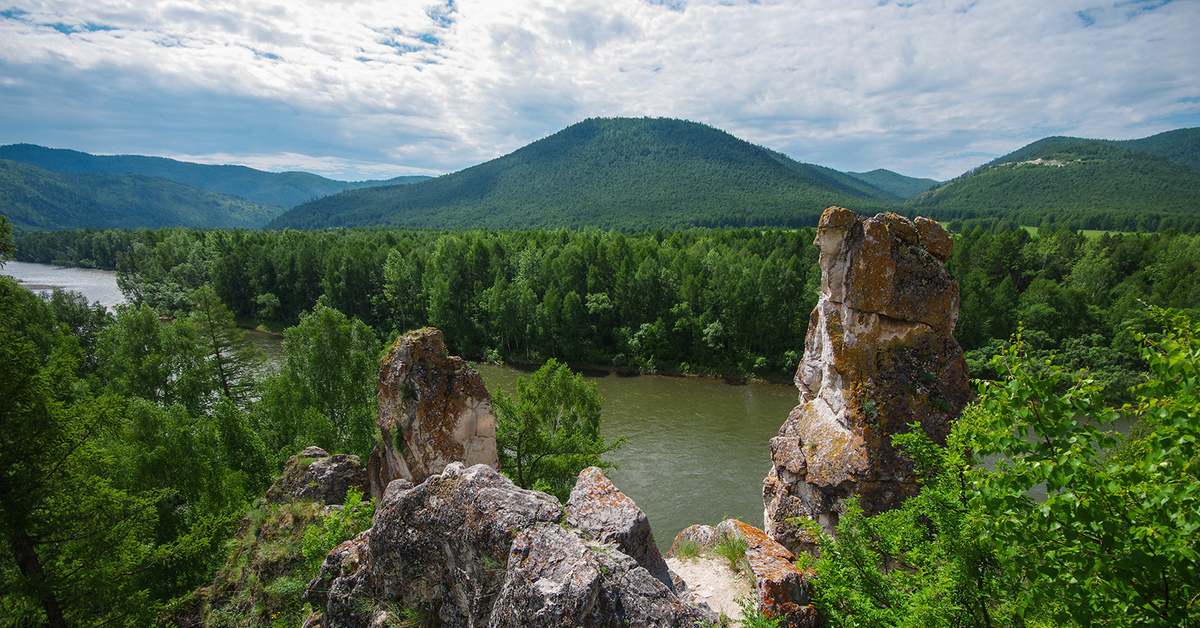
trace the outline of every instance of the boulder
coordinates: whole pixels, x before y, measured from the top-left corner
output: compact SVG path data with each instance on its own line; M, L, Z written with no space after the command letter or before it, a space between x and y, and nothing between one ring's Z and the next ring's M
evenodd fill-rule
M914 221L888 212L868 219L843 208L831 207L823 213L814 243L819 246L822 277L820 298L810 317L804 356L795 375L800 400L771 442L772 467L764 483L765 525L768 535L793 551L815 551L815 536L804 520L814 520L833 535L846 499L857 494L867 515L897 507L919 489L912 475L912 463L891 445L891 435L909 431L914 421L934 441L940 444L971 395L962 351L952 334L958 316L959 286L943 268L953 244L938 224L923 217Z
M459 357L448 355L442 332L434 328L423 328L398 337L383 359L378 379L378 423L381 439L372 452L368 464L372 495L378 500L392 480L403 478L417 484L440 472L451 462L460 462L469 467L481 463L498 469L495 422L491 399L479 374Z
M436 615L442 626L551 626L574 625L605 626L689 626L714 619L710 611L684 603L674 591L619 548L617 542L598 542L595 527L586 532L569 525L559 502L552 496L519 488L488 465L451 464L416 486L402 479L391 483L377 509L374 527L335 549L325 560L317 577L309 584L305 599L323 610L325 628L384 626L395 609L406 608ZM581 496L574 507L589 512L600 511ZM620 502L629 499L618 493L607 498Z
M580 473L566 505L567 523L584 533L585 537L598 543L613 545L623 553L629 556L670 589L674 590L672 577L658 549L647 517L634 501L619 491L598 467L589 467Z
M268 500L276 502L307 500L332 505L343 504L348 489L355 488L365 495L369 492L366 469L357 456L345 454L330 455L319 447L312 446L289 458L279 480L268 489L266 496Z

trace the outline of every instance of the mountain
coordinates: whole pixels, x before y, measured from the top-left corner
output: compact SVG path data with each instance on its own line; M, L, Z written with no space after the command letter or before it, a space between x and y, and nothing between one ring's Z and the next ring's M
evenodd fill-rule
M1151 143L1146 140L1123 142L1079 140L1075 138L1049 137L1033 143L922 194L909 202L908 209L942 220L984 218L1012 219L1018 224L1037 226L1047 221L1071 228L1100 229L1123 231L1154 231L1171 227L1184 231L1200 231L1200 170L1160 154L1130 149L1124 146L1172 146L1178 155L1180 142Z
M902 175L886 169L877 169L867 172L847 172L847 174L879 189L900 198L907 199L923 192L938 184L936 180L925 178L915 178Z
M1128 140L1111 140L1093 139L1064 136L1052 136L1035 141L1019 149L985 164L982 168L1013 162L1029 160L1045 154L1057 147L1094 142L1100 142L1127 150L1144 152L1165 157L1178 163L1200 169L1200 127L1171 130L1144 138Z
M218 193L239 196L259 203L291 208L301 203L347 190L373 186L413 183L430 178L426 176L403 176L383 181L350 182L333 180L306 172L273 173L236 165L206 165L159 157L129 155L99 156L73 150L55 149L29 144L0 145L0 158L17 161L55 172L77 173L141 174L164 179Z
M270 228L309 228L380 225L452 228L461 227L520 228L524 229L593 226L629 230L699 226L713 227L767 225L799 227L815 224L824 208L838 203L868 213L899 203L901 199L837 170L801 163L704 124L672 119L592 118L576 124L501 157L461 171L411 185L378 187L348 191L300 205L271 222Z
M54 172L12 160L0 159L0 213L6 215L16 228L45 230L91 228L101 229L182 226L206 228L213 227L259 228L283 211L281 207L263 204L144 175Z

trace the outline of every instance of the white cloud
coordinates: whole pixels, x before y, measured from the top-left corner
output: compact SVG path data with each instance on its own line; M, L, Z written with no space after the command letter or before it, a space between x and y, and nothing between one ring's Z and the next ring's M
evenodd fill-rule
M1192 1L1091 4L1077 0L936 0L898 4L873 0L656 3L642 0L457 0L452 2L376 0L341 2L254 0L146 2L49 0L0 12L0 103L33 101L66 75L99 111L89 113L99 125L129 116L131 107L162 137L137 137L141 153L272 155L263 162L324 164L338 172L452 171L497 156L588 116L647 115L696 119L801 159L849 171L885 167L911 175L947 178L1047 134L1132 138L1200 121L1200 49L1193 32L1200 19L1200 3ZM67 122L25 105L31 118L0 121L0 142L50 137L95 149L99 135L121 142L122 132ZM181 114L165 104L163 94L188 97Z

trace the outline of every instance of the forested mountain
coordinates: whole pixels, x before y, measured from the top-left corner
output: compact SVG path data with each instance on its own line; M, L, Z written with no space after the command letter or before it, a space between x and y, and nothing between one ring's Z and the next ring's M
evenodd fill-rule
M37 229L42 230L92 228L98 229L180 226L204 228L219 227L259 228L281 212L282 208L205 190L145 175L58 173L10 160L0 159L0 214L5 214L17 229Z
M464 170L410 186L393 186L354 190L301 205L271 223L270 228L305 228L382 225L453 228L459 227L538 228L593 226L629 230L699 226L715 227L765 225L795 227L815 225L821 211L833 204L851 205L871 211L897 203L901 199L836 170L798 162L705 125L678 119L588 119L507 155Z
M1127 149L1115 142L1095 141L1075 141L1071 138L1051 137L1034 143L1006 156L1005 161L994 161L910 200L907 209L942 220L996 218L1023 225L1126 231L1154 231L1170 228L1191 232L1200 230L1200 170L1160 155ZM1179 142L1154 144L1147 137L1143 145L1180 146Z
M152 176L218 193L239 196L259 203L289 208L308 201L347 190L373 186L412 183L430 178L426 176L403 176L383 181L376 180L353 182L333 180L306 172L266 172L243 166L200 164L159 157L132 155L99 156L73 150L55 149L29 144L0 145L0 159L9 159L57 172L76 173L138 174Z
M909 177L884 169L877 169L867 172L846 172L851 176L898 197L908 199L927 190L938 183L934 179Z
M1128 150L1144 152L1165 157L1171 160L1200 169L1200 127L1168 131L1144 138L1128 140L1107 140L1061 136L1052 136L1035 141L1015 151L984 164L981 168L1033 159L1050 151L1064 146L1092 142L1100 142Z

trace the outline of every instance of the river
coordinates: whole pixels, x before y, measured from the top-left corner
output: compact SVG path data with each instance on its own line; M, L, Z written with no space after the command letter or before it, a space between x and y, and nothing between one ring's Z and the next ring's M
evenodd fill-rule
M625 377L603 372L584 372L585 377L596 383L604 402L602 431L608 439L622 434L627 440L623 447L605 457L619 466L608 474L611 480L647 513L660 548L666 549L677 532L694 523L714 524L731 516L761 527L763 512L761 484L770 466L768 443L797 401L797 390L792 386L761 384L730 385L718 380L648 376ZM124 302L112 272L9 262L0 271L32 286L55 286L77 291L109 308ZM517 378L530 372L511 366L477 365L489 391L515 392ZM280 336L258 332L250 336L270 358L281 359Z

